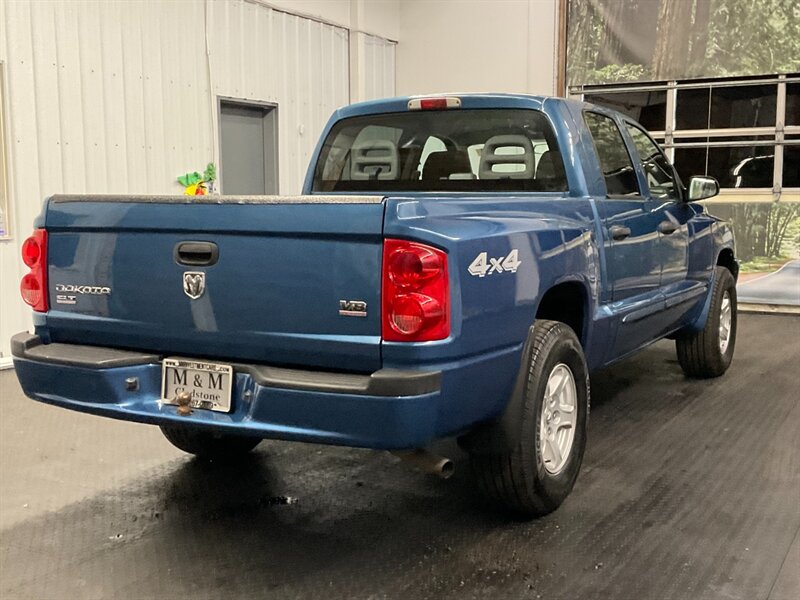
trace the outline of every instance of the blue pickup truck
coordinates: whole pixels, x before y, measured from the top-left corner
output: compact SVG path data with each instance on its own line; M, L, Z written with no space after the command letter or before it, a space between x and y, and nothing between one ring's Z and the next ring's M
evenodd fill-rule
M626 357L661 338L675 339L679 363L689 377L717 377L729 367L735 346L737 263L731 229L695 202L718 193L714 178L691 177L686 188L652 137L634 120L605 108L557 98L487 94L389 99L347 106L334 113L313 156L301 196L51 196L21 252L29 271L21 282L22 297L34 310L35 333L20 333L11 340L16 371L25 393L36 400L88 413L159 425L170 443L206 458L235 457L272 438L390 450L446 475L453 465L425 451L435 439L455 436L469 455L477 486L504 509L530 517L555 510L571 491L583 457L590 400L589 372Z

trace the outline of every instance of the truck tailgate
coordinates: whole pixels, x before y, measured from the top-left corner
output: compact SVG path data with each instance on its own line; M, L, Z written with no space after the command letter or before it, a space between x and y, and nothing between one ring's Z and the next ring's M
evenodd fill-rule
M383 209L381 196L219 197L53 196L49 201L44 225L48 231L48 283L50 306L45 325L52 341L121 347L169 354L363 372L380 369L380 291Z

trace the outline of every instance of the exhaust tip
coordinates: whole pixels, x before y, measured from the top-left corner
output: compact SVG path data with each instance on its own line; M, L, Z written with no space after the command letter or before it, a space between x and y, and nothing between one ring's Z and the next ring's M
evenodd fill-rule
M443 479L448 479L455 473L455 466L452 460L448 458L436 455L424 449L415 449L415 450L391 452L396 456L405 462L425 473L435 475Z
M444 479L448 479L454 474L455 470L455 466L452 460L448 459L443 459L442 464L439 471L438 476Z

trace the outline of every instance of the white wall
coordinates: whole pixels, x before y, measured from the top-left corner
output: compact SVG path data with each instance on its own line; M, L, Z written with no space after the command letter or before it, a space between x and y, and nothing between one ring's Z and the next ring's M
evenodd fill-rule
M341 26L350 30L361 32L395 41L399 39L400 24L399 20L401 8L408 0L254 0L269 6L328 21L333 24Z
M397 49L397 90L400 95L455 91L480 91L555 94L557 22L557 0L403 0L400 13L400 43Z
M394 44L361 32L357 43L364 48L364 69L351 74L350 55L351 34L346 28L273 10L262 3L242 0L141 1L90 2L74 0L0 2L0 59L6 65L6 110L9 186L13 240L0 242L0 365L9 358L9 336L30 327L30 313L19 297L18 283L25 270L19 258L19 246L31 230L43 198L54 193L181 193L176 176L218 161L217 98L226 97L278 104L279 122L279 183L281 193L298 193L317 138L333 110L351 100L351 79L357 80L363 97L394 95L394 75L382 71L394 66ZM351 3L349 2L301 2L332 7Z
M375 99L395 95L396 53L396 44L381 38L361 35L360 40L362 44L363 60L360 70L364 75L363 80L363 89L359 90L358 97L364 100Z

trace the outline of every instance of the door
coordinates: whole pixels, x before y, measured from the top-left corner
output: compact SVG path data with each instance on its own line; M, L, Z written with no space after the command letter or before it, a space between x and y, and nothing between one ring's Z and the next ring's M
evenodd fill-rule
M638 124L626 121L625 126L638 156L638 162L646 181L646 197L659 204L659 217L658 232L660 240L659 250L662 264L660 286L665 298L666 309L663 315L662 333L672 329L684 314L701 301L710 276L708 268L711 263L711 231L709 219L697 218L698 210L683 200L682 187L674 169L659 146Z
M663 217L662 203L651 200L642 193L632 159L617 123L609 116L595 111L586 111L583 117L592 136L597 156L605 181L607 194L598 204L604 221L606 276L611 289L611 309L616 315L619 327L608 359L617 358L634 350L651 340L657 329L654 316L663 308L663 298L659 289L661 273L658 226Z
M689 220L694 213L682 200L680 186L672 166L660 148L643 129L633 123L626 121L625 125L638 155L637 161L647 182L646 197L659 205L659 215L661 219L657 227L661 238L660 249L662 267L660 284L666 293L680 287L687 280L688 266Z
M220 105L220 128L222 193L230 195L269 195L278 193L277 144L277 107L222 101Z

